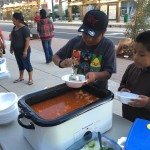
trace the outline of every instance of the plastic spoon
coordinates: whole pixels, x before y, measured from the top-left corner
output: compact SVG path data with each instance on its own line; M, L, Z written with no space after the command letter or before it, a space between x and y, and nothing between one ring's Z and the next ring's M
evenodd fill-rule
M71 73L74 75L75 74L74 71L74 64L72 65L72 69Z
M75 67L73 62L71 72L70 80L77 80L77 77L74 71Z
M100 147L100 149L102 149L102 145L101 134L102 133L98 132L98 136Z

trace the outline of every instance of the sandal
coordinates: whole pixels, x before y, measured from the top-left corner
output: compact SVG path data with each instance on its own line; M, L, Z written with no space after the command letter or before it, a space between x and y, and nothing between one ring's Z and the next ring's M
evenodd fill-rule
M16 80L12 83L17 83L23 81L25 79L20 79L20 78Z
M28 85L32 85L33 84L33 80L29 80L28 83Z

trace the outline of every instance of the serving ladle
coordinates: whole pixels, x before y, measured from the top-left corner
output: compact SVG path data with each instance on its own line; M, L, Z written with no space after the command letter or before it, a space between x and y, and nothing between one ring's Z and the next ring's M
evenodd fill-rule
M102 145L101 134L102 133L98 132L98 137L100 146L100 150L102 150Z
M77 78L75 72L74 73L75 67L73 63L72 65L71 74L70 79L73 80L77 80Z

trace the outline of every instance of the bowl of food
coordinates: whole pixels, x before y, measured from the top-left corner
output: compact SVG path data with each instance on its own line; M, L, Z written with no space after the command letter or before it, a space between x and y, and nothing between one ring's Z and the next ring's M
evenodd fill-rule
M75 88L79 88L83 86L86 81L87 83L87 80L85 76L84 75L76 74L67 74L69 75L64 75L62 78L63 82L64 80L65 82L66 83L68 87Z
M101 144L100 144L98 136L98 133L94 132L92 133L91 131L91 133L85 136L83 136L83 138L76 142L68 148L65 150L122 150L120 146L113 140L103 135L101 135Z
M128 92L124 92L120 91L118 92L116 92L116 94L119 100L124 104L128 104L128 103L133 101L135 99L139 99L139 95L137 94L132 93Z

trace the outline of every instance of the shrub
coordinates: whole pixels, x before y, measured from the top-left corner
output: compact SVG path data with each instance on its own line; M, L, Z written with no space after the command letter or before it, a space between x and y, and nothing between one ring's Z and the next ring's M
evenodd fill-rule
M123 56L125 56L129 58L132 58L133 54L133 44L138 34L149 29L149 25L150 25L148 20L150 16L150 0L137 0L135 1L134 2L135 12L132 17L129 23L126 24L126 28L125 35L128 39L124 40L124 43L120 40L118 44L117 51L117 56L125 57Z

